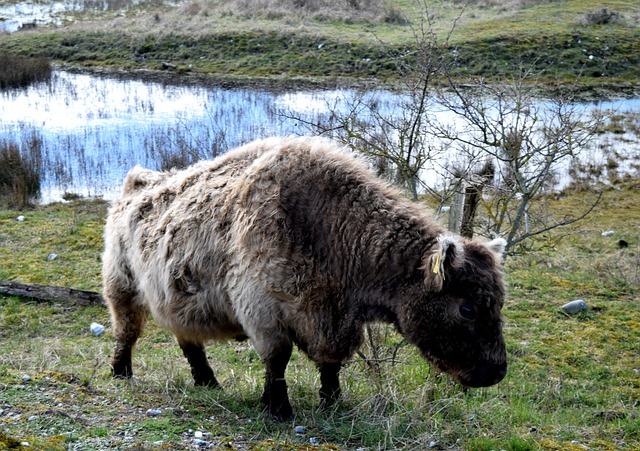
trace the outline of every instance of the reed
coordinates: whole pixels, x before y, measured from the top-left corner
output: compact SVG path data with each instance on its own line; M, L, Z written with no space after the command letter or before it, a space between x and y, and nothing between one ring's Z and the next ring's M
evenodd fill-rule
M21 56L7 52L0 52L0 90L23 87L38 81L46 81L50 79L52 71L50 58Z
M42 168L42 141L38 136L33 136L23 144L22 150L16 142L0 142L0 208L9 208L22 209L30 205L32 199L40 195Z

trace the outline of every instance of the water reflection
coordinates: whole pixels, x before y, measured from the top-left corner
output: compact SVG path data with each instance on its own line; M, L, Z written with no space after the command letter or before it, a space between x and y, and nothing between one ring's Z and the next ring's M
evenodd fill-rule
M203 157L212 157L221 151L260 137L297 133L298 123L277 114L278 110L292 110L319 117L326 112L327 102L333 105L350 93L343 91L313 91L293 93L275 93L262 90L209 88L200 86L180 86L100 77L57 71L49 84L42 83L23 89L3 93L0 105L0 140L12 140L25 143L35 136L41 137L46 166L43 187L43 201L59 200L65 192L115 197L125 173L136 164L158 169L161 156L188 151Z
M32 28L38 26L53 24L58 25L73 19L72 13L88 11L102 12L111 11L121 11L145 3L173 5L178 5L181 1L145 0L76 0L54 1L43 0L32 2L22 2L14 4L0 5L0 32L13 33L22 28Z
M200 158L211 158L225 150L257 138L277 135L300 134L307 132L299 122L281 113L285 111L312 123L325 120L332 111L340 111L362 94L349 90L308 90L277 92L255 89L226 89L214 87L175 85L95 76L55 71L51 82L38 84L22 89L0 93L0 141L16 142L27 148L35 139L40 143L45 167L42 202L60 200L65 192L91 196L117 197L125 173L136 164L159 170L163 159L174 154L185 154ZM599 137L592 148L583 150L581 157L586 162L606 162L609 157L619 160L618 171L638 172L638 134L606 134ZM386 116L400 115L398 96L379 90L365 95L376 100L378 110ZM448 150L445 161L431 161L432 167L423 172L423 179L431 186L438 181L442 182L442 167L454 164L456 153ZM601 108L640 111L640 99L600 104ZM594 104L579 105L587 115ZM564 161L565 174L575 161ZM569 183L566 173L559 187ZM437 119L446 121L446 112L442 112ZM368 117L358 117L366 122Z

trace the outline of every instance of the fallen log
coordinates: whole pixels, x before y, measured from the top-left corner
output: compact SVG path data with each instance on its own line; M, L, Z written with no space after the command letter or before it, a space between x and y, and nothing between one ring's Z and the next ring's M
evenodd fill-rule
M50 286L37 284L26 284L15 282L0 280L0 293L15 296L20 296L45 301L53 301L72 302L77 305L83 306L104 305L103 296L99 293L85 290L81 290L65 287Z

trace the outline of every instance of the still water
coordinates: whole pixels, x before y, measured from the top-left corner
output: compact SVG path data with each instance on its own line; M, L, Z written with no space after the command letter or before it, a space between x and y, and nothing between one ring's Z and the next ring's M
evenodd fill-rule
M33 28L45 25L57 25L74 20L74 13L83 12L98 12L117 11L121 13L141 3L149 3L171 5L177 5L180 1L162 0L51 0L47 1L37 0L29 0L16 3L4 2L0 6L0 32L12 33L25 28Z
M225 150L258 138L277 135L302 134L308 132L295 117L311 122L323 121L333 110L340 110L362 94L351 90L313 90L279 91L249 88L228 89L217 87L167 84L55 71L51 82L38 84L27 88L0 93L0 141L20 143L24 147L35 141L39 142L44 162L44 176L41 202L59 201L65 192L113 199L118 195L122 180L128 170L136 164L158 170L164 158L176 154L186 154L203 158L211 158ZM379 91L366 94L375 98L381 111L397 114L398 97L388 92ZM636 99L598 105L604 108L640 111L640 101ZM601 152L604 147L614 145L608 137L601 137L593 149L586 149L585 154ZM618 136L625 141L625 148L630 148L629 137ZM584 105L586 111L596 105ZM633 145L637 152L637 139Z
M329 104L333 105L351 94L345 91L320 91L274 92L252 89L227 89L212 87L175 85L101 77L57 71L51 83L37 84L26 89L2 93L0 105L0 140L11 140L26 143L35 136L41 138L45 160L43 203L60 199L65 192L112 198L116 195L126 172L136 164L158 170L162 156L185 152L209 158L222 151L261 137L298 133L299 124L282 116L283 112L297 112L310 118L325 113Z

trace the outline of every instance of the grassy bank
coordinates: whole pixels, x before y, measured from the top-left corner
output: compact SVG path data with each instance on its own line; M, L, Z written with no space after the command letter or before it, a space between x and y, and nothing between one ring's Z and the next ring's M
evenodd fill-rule
M318 373L302 354L295 352L288 373L292 402L298 415L294 423L277 424L259 411L263 369L252 346L246 342L213 344L207 349L225 392L192 387L188 366L172 336L151 323L137 347L134 359L135 377L130 383L109 378L109 357L114 345L105 308L42 303L11 297L0 297L0 410L0 450L17 442L29 442L29 449L97 449L120 448L197 449L194 439L202 439L216 449L324 449L412 449L519 450L638 449L640 445L640 290L640 255L638 230L640 202L636 186L606 191L602 203L588 220L553 248L528 255L509 256L507 263L510 296L504 310L510 369L506 379L496 387L465 391L424 363L416 351L386 327L374 329L374 344L363 347L364 357L378 356L380 363L357 356L343 370L344 398L332 412L317 411ZM27 212L0 211L0 261L0 279L60 285L93 290L100 290L101 232L107 205L99 201L47 205ZM550 214L562 215L581 205L587 194L572 192L551 201ZM584 299L591 308L586 312L569 318L558 307L574 299ZM88 332L90 322L104 323L107 332L97 338ZM155 418L147 415L148 408L162 411ZM630 247L619 249L618 240L625 240ZM601 235L611 229L614 235Z
M541 80L550 83L571 83L580 77L580 83L624 86L637 84L640 73L640 22L638 10L627 2L615 0L603 7L594 0L567 0L562 2L472 1L465 8L462 2L435 1L425 8L417 1L305 2L267 1L259 8L251 8L247 2L190 0L176 7L145 3L116 11L99 13L84 11L61 27L27 30L0 37L3 48L16 53L49 58L78 67L159 70L230 77L316 78L328 81L346 79L393 81L398 78L398 65L412 59L417 48L415 34L419 34L424 17L428 17L435 37L441 44L449 39L447 57L456 62L453 75L503 78L522 65L541 72Z

